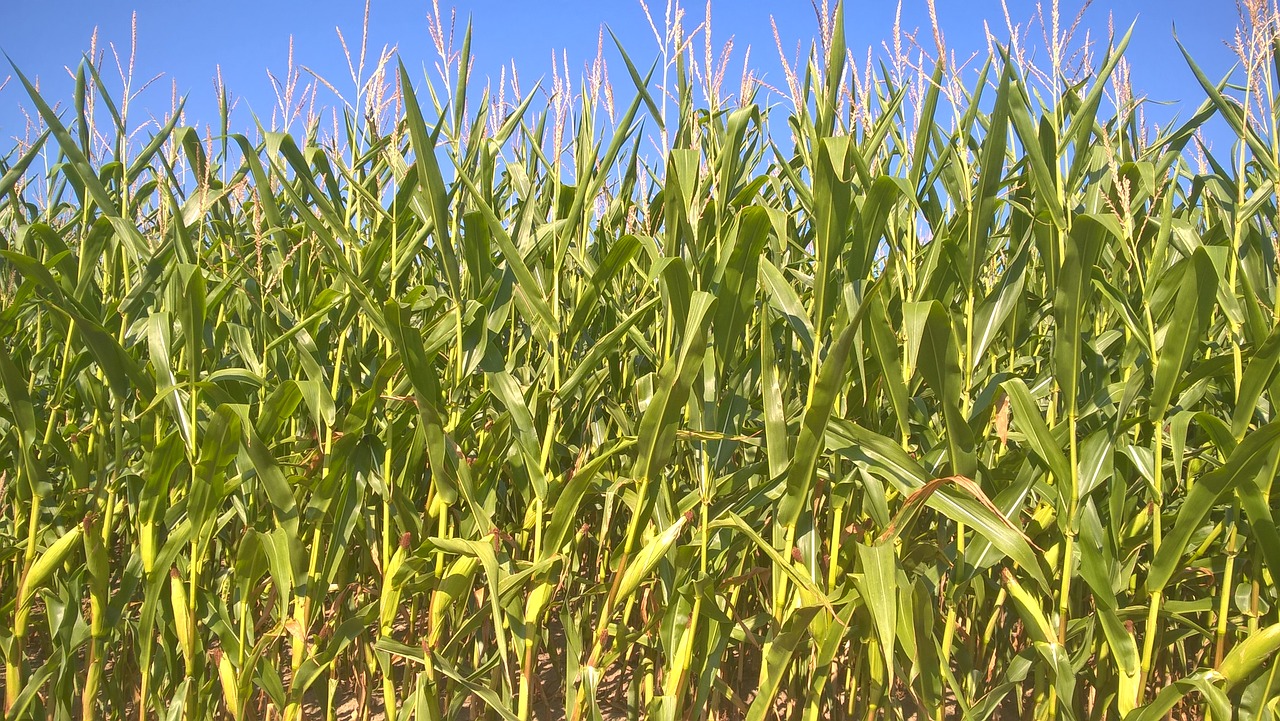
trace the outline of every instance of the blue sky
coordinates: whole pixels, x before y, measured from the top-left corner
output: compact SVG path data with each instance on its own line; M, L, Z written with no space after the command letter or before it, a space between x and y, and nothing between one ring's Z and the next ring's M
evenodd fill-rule
M268 118L276 98L266 71L284 75L292 35L295 61L313 68L342 88L350 88L345 59L335 29L341 27L349 44L358 44L364 6L363 0L170 2L159 0L67 0L40 2L0 1L0 46L29 77L38 77L47 100L68 103L74 86L63 66L76 66L96 26L100 49L112 42L127 63L132 13L137 12L136 83L163 74L135 104L131 115L139 121L168 110L172 91L188 95L187 122L203 127L217 118L212 82L218 69L239 106L232 122L244 131L251 127L248 109ZM502 65L515 61L526 89L539 77L549 77L552 51L566 51L571 71L577 76L595 55L599 28L606 23L617 33L636 62L647 67L658 47L638 0L566 1L553 4L507 0L456 0L459 27L472 18L476 76L497 76ZM1185 118L1204 97L1173 41L1173 28L1211 78L1220 78L1236 60L1223 41L1231 37L1237 22L1235 4L1229 0L1097 0L1085 13L1079 35L1089 28L1097 40L1105 37L1110 15L1120 29L1136 19L1137 25L1128 53L1137 92L1174 106L1149 108L1148 115L1160 120L1178 111ZM752 47L751 65L776 87L784 85L769 19L774 19L788 56L816 35L816 17L810 0L713 0L712 39L717 46L734 36L733 68L740 68L745 48ZM409 67L422 72L432 63L434 50L426 27L431 0L372 0L369 52L394 44ZM984 19L1000 41L1008 38L1000 0L936 0L946 42L962 59L977 49L985 52ZM896 2L853 1L847 5L847 37L857 59L892 38ZM0 149L23 134L25 122L19 108L27 98L16 78L0 91ZM904 0L901 25L929 48L934 47L925 0ZM1011 18L1039 39L1034 1L1007 0ZM626 99L630 97L624 66L607 47L613 84ZM702 21L704 5L690 2L690 27ZM1063 23L1073 20L1079 3L1063 2ZM650 5L660 24L665 0L653 0ZM116 77L114 61L107 50L107 76ZM441 10L448 16L449 0L441 0ZM11 73L0 68L0 82Z

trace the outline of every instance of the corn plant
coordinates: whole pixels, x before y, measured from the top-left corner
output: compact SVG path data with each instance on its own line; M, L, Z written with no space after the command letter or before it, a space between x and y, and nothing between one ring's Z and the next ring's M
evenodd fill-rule
M44 129L0 160L0 633L7 718L94 719L792 718L1272 719L1280 702L1273 483L1280 472L1280 312L1275 218L1280 167L1280 50L1273 11L1254 2L1239 40L1243 66L1217 82L1187 56L1204 96L1185 121L1149 129L1129 88L1124 33L1076 73L1065 63L1055 6L1050 68L1032 65L1013 37L963 74L940 43L931 65L856 65L844 41L842 8L823 15L819 42L787 72L784 106L769 106L749 74L737 96L724 95L709 44L702 59L677 24L652 69L618 49L630 90L615 97L598 61L578 88L557 71L551 88L483 90L471 75L470 31L455 45L435 15L439 73L424 78L385 53L325 123L284 102L281 123L238 134L224 90L217 128L183 126L179 107L141 142L91 56L78 67L73 101L60 113L14 68ZM1235 138L1229 153L1210 153L1197 131L1218 122Z

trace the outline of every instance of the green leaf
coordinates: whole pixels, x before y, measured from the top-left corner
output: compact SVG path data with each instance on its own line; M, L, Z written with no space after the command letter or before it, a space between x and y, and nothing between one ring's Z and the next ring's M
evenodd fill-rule
M404 96L405 118L409 128L411 144L414 151L420 197L434 228L435 247L440 254L444 273L452 295L456 300L462 297L460 268L451 234L451 222L449 212L449 197L436 155L436 142L439 132L439 128L433 133L428 133L407 69L400 59L398 69L399 87Z
M893 543L879 543L869 546L857 544L858 556L863 574L857 578L862 596L871 615L884 657L888 678L887 685L892 687L894 677L898 599L897 601L897 567Z
M1231 433L1237 440L1243 437L1258 410L1258 402L1271 379L1280 360L1280 325L1276 325L1252 355L1240 381L1240 389L1231 423Z
M1273 421L1245 437L1223 466L1201 477L1190 487L1179 511L1173 529L1166 534L1151 563L1146 582L1148 593L1155 593L1163 590L1176 571L1192 537L1205 517L1217 503L1223 494L1251 481L1267 463L1271 463L1280 451L1280 421Z
M1022 567L1046 590L1051 586L1027 537L999 513L976 485L971 482L953 484L965 489L967 497L957 494L944 483L925 496L928 505L957 523L963 523L987 539L996 548ZM833 419L828 429L827 446L850 459L866 462L871 473L885 477L902 492L909 495L922 490L933 480L948 481L955 479L931 479L928 473L897 444L886 438L843 419Z
M1164 340L1158 351L1149 414L1152 420L1162 419L1169 407L1175 390L1184 370L1207 332L1215 308L1218 275L1206 251L1200 247L1192 256L1179 288Z
M864 333L870 337L872 354L882 370L882 383L891 405L902 437L907 438L910 434L909 388L903 374L897 338L888 315L887 304L882 295L868 302L872 304L864 322Z
M628 564L618 584L614 601L615 605L626 601L639 587L642 582L653 572L657 565L667 554L675 543L689 519L687 516L681 515L669 526L649 541Z
M769 641L764 652L763 668L758 691L747 713L747 721L763 721L773 709L773 704L783 680L786 670L806 637L808 626L820 609L816 607L803 607L792 610L784 621L777 635Z
M704 320L715 302L714 296L702 291L695 291L692 296L682 344L675 355L669 359L662 369L654 395L640 420L637 436L637 454L632 473L634 477L642 480L644 489L633 517L627 548L634 547L656 504L660 475L674 451L676 433L680 426L681 416L695 378L701 371L706 345L706 327Z
M586 323L600 308L599 300L617 276L619 272L631 262L641 247L641 241L634 235L628 233L612 245L605 257L596 268L586 286L579 296L566 333L566 339L571 343L576 342Z
M738 230L732 253L727 256L728 262L724 267L716 292L717 304L714 322L714 346L717 358L723 367L733 356L729 352L745 344L745 327L755 308L759 262L770 228L770 220L764 208L753 206L744 210L738 220Z
M1110 233L1104 225L1092 216L1080 216L1075 221L1068 236L1066 252L1058 277L1058 281L1053 303L1054 327L1053 360L1057 382L1069 414L1074 415L1078 406L1081 373L1085 358L1086 323L1089 317L1086 313L1091 304L1093 267L1098 261L1103 243Z
M420 332L410 325L407 309L394 301L389 301L385 307L385 316L391 339L402 359L404 369L409 377L417 403L419 417L426 440L432 480L445 503L451 505L455 502L458 490L458 482L449 458L440 406L442 402L440 384L433 360L427 356Z
M227 488L226 468L234 460L239 448L241 437L240 429L241 418L230 406L223 405L218 407L203 431L199 440L199 454L193 477L193 483L187 499L187 514L201 541L211 530L211 525L218 507L223 501Z
M919 369L927 384L933 389L935 398L941 407L946 430L950 461L954 474L973 480L978 476L973 434L960 406L960 399L967 394L960 366L958 349L952 331L950 316L940 303L934 301L929 308L922 331L919 352Z
M1036 403L1032 398L1029 390L1021 379L1010 379L1002 385L1010 400L1015 427L1022 431L1029 446L1048 468L1060 490L1072 481L1073 477L1070 464L1059 442L1050 431Z
M823 360L806 405L792 461L789 467L784 494L778 504L778 520L789 529L795 528L804 509L810 502L811 488L821 454L825 447L826 428L845 385L850 352L864 315L872 304L881 284L876 284L869 289L855 316L845 326Z

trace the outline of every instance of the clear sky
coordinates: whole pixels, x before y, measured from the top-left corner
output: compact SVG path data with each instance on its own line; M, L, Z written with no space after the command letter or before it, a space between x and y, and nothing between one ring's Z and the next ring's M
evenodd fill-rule
M292 36L295 61L314 69L343 90L352 87L336 29L341 27L349 45L358 46L364 0L217 0L213 1L123 0L0 0L0 47L27 76L38 79L46 99L68 105L74 86L64 66L75 67L97 27L99 48L113 43L127 64L132 13L137 17L136 83L163 74L134 105L135 120L168 110L172 90L188 95L187 122L201 126L216 120L213 81L218 67L238 106L233 124L249 130L248 108L268 118L277 99L266 71L284 76ZM471 17L474 27L475 76L496 78L500 68L514 60L526 89L539 77L549 77L552 51L566 51L570 69L577 77L595 55L599 29L605 23L617 33L638 65L649 66L658 48L638 0L523 2L512 0L456 0L459 29ZM1138 21L1129 52L1134 88L1154 101L1175 102L1174 109L1152 107L1147 114L1159 118L1177 110L1185 119L1204 96L1173 41L1173 28L1207 73L1217 80L1236 62L1225 44L1238 22L1233 0L1096 0L1085 12L1078 38L1088 29L1096 40L1105 38L1110 15L1119 29ZM751 65L773 85L784 85L769 19L773 18L789 56L817 34L816 15L810 0L712 0L712 40L717 46L734 37L733 68L740 68L745 48L752 47ZM409 68L423 73L433 60L434 49L426 27L431 0L372 0L369 43L372 56L385 45L395 45ZM936 0L946 42L962 58L985 48L984 19L998 40L1008 41L1005 17L999 0ZM896 2L851 0L846 7L848 43L858 59L892 39ZM26 125L18 106L29 102L15 77L0 92L0 148L8 148ZM933 42L925 0L903 0L901 26L932 50ZM1039 39L1035 2L1007 0L1011 19ZM625 69L606 39L606 56L615 88L629 100ZM1080 3L1063 0L1063 24L1073 21ZM704 4L689 2L690 27L702 21ZM651 0L650 7L660 25L666 0ZM108 48L106 75L118 77ZM0 67L0 82L11 74L8 66ZM449 0L440 0L441 10L448 15Z

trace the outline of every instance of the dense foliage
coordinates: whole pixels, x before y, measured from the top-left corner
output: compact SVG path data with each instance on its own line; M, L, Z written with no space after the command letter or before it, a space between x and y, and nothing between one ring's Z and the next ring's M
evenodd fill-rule
M811 57L787 71L786 107L760 108L752 77L728 100L709 45L704 60L676 30L654 72L625 60L632 100L617 105L599 62L575 90L564 76L509 103L471 86L468 35L456 52L434 24L443 63L432 81L382 59L332 124L300 119L301 133L235 134L225 101L220 127L199 132L174 114L139 143L94 64L80 65L74 101L59 113L17 72L46 130L0 164L0 631L8 718L500 718L1014 718L1273 718L1280 695L1273 485L1280 465L1280 347L1275 182L1280 179L1275 18L1252 3L1233 85L1200 77L1205 101L1180 124L1149 130L1127 85L1123 36L1071 72L1056 21L1044 70L999 44L963 74L950 60L857 68L843 45L841 13L825 16ZM1204 122L1222 123L1237 143L1211 154L1195 138Z

